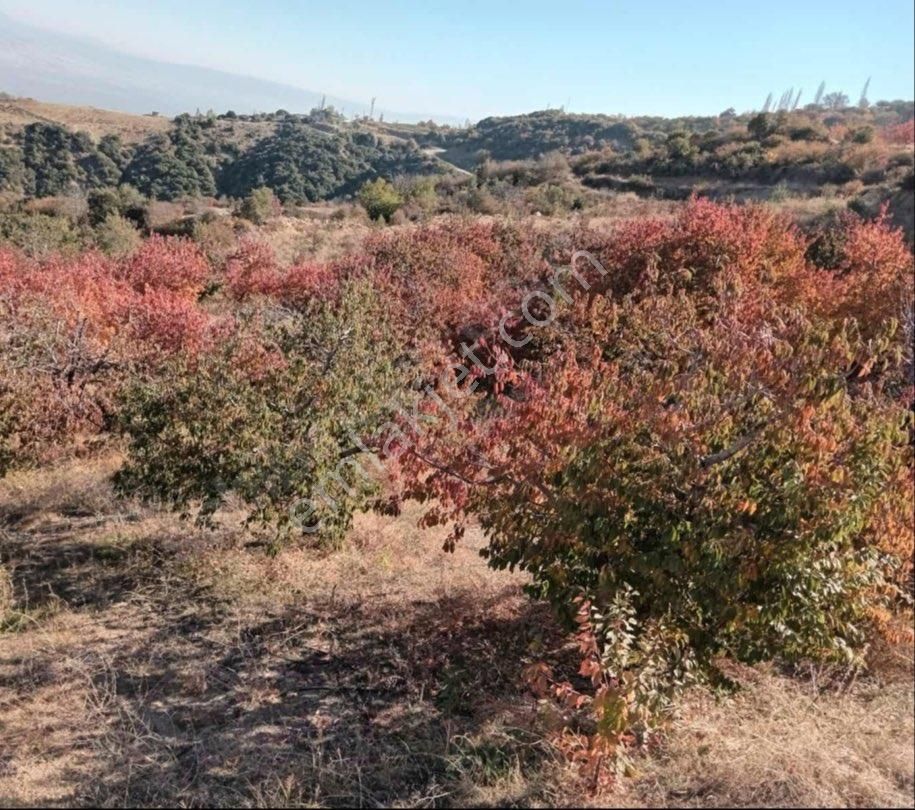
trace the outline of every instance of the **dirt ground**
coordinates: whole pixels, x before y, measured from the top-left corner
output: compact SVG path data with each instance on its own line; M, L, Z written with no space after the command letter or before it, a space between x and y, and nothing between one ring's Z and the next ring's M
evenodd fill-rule
M549 741L542 708L522 687L521 670L527 662L546 659L561 667L574 665L574 652L543 606L522 595L523 577L490 571L477 553L483 538L473 535L453 555L441 552L441 538L415 528L415 514L392 518L362 515L343 549L327 553L291 548L272 558L251 546L235 515L228 515L222 528L208 533L148 507L116 500L106 482L117 460L71 463L0 481L0 561L12 586L12 605L0 613L0 805L355 806L753 806L911 806L913 802L913 709L911 651L885 650L880 673L837 688L815 673L792 678L767 669L740 670L741 691L725 699L697 689L678 705L676 721L655 750L635 756L635 768L607 794L590 796Z

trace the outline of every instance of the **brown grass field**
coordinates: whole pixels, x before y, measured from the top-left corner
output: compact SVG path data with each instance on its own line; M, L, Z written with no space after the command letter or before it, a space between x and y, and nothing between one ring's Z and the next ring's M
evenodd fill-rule
M170 118L163 116L141 115L105 110L92 107L48 103L27 98L0 100L0 129L4 126L17 129L28 124L38 122L59 124L75 131L85 131L95 139L106 134L118 134L125 143L134 143L143 140L150 135L167 132L171 124Z
M417 530L409 512L397 519L362 515L342 548L328 553L291 548L272 558L253 545L232 513L216 531L204 531L159 510L115 499L106 480L119 460L66 463L42 472L12 475L0 483L0 561L9 574L0 640L0 805L9 806L462 806L913 806L913 674L911 649L880 649L868 677L826 672L785 674L768 667L733 671L742 688L726 697L698 688L678 703L676 723L651 751L634 752L628 772L603 793L591 793L551 743L548 714L523 688L520 667L533 659L574 666L574 651L545 608L522 595L523 577L489 570L476 552L483 538L471 532L453 555L440 551L440 537Z

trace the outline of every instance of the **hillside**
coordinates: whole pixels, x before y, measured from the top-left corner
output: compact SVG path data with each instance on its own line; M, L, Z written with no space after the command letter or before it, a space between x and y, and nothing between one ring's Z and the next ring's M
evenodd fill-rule
M248 2L0 0L0 808L856 808L915 808L915 73L915 4L772 0L765 4L594 2Z
M230 112L217 115L141 116L6 97L0 103L0 190L32 196L62 193L72 185L84 189L128 182L147 195L166 200L189 194L242 196L258 184L270 186L284 202L311 201L347 194L371 177L438 173L451 165L470 172L485 164L483 174L518 179L529 173L521 164L555 153L574 159L574 172L584 186L682 198L710 183L731 194L734 181L761 187L781 186L806 195L855 182L863 187L884 186L883 198L904 187L912 168L911 141L906 131L915 112L912 102L879 102L866 108L830 108L814 105L799 110L739 115L727 110L719 116L664 119L574 115L552 109L520 116L485 119L464 130L428 122L412 125L348 119L332 107L301 113L281 111L248 116ZM45 150L34 143L49 139L57 145L55 179L46 182ZM63 127L69 135L54 132L54 126Z
M308 202L354 193L366 180L381 176L433 174L442 171L442 163L421 152L415 143L376 133L360 122L349 122L330 108L298 116L281 111L274 114L244 117L235 114L180 116L170 120L157 116L134 116L86 108L43 104L27 100L5 99L0 106L0 191L33 198L128 184L149 198L169 200L184 196L215 196L242 197L258 186L270 186L284 202Z
M0 130L8 138L29 124L40 123L60 125L73 132L86 132L96 141L105 135L115 135L128 144L138 143L151 135L166 133L171 125L169 119L162 116L142 115L90 107L51 103L28 98L22 98L0 95Z

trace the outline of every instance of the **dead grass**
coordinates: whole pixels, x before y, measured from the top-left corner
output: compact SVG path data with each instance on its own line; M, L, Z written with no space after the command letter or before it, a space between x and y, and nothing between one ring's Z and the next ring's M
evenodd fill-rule
M672 218L683 204L677 201L640 197L632 192L605 192L600 194L599 201L587 209L585 215L590 226L599 231L610 231L620 223L634 219L655 218Z
M790 196L780 201L772 201L767 203L773 208L790 220L803 226L823 221L836 214L846 210L847 206L846 202L843 198L835 196L815 196L811 197L799 196Z
M121 464L120 456L113 455L90 461L72 460L48 469L13 473L0 480L0 517L7 525L14 523L26 528L31 520L40 521L43 517L56 516L71 517L104 515L124 509L123 505L116 502L107 479Z
M6 125L17 129L31 123L39 122L60 124L74 131L88 132L95 140L106 134L118 134L127 144L142 141L149 135L166 132L170 125L170 118L162 116L139 115L99 109L91 107L57 104L22 98L0 101L0 127Z
M546 609L521 595L522 577L490 571L476 552L483 538L471 532L453 556L440 551L441 538L417 531L410 511L398 519L360 516L345 548L327 553L291 548L272 558L249 546L232 514L217 532L204 532L148 507L116 500L106 482L117 457L11 477L0 484L0 563L10 574L13 616L0 638L0 803L19 806L62 805L396 806L753 805L903 806L912 803L912 674L894 651L881 650L881 678L860 682L844 693L766 670L740 670L744 690L724 699L698 689L678 706L681 716L658 751L638 757L639 776L618 784L613 794L587 797L572 771L548 742L537 703L522 689L521 669L526 661L547 659L560 668L574 666L574 657Z
M316 205L305 209L301 216L276 218L257 230L257 238L264 240L271 246L281 264L291 264L298 261L329 261L357 252L362 242L374 230L370 222L358 211L342 208L348 215L340 219L331 218L334 207Z
M750 670L744 675L745 686L736 696L717 700L707 692L696 692L683 706L680 718L667 738L660 755L641 762L645 774L630 787L638 804L690 807L911 807L913 802L913 733L912 682L893 683L863 682L849 693L817 692L811 684L763 670Z

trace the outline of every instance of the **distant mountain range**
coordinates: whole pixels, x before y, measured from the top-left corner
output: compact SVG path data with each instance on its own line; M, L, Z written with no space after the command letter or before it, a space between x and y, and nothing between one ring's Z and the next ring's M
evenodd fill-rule
M128 55L90 40L58 33L25 24L0 13L0 90L11 94L70 104L86 105L135 113L159 112L168 115L211 109L217 112L233 110L239 113L270 112L280 109L303 113L321 104L323 93L276 82L196 66L170 63ZM431 118L439 123L460 124L462 119L450 116L375 108L375 115L383 114L386 120L410 123ZM369 113L369 103L327 96L326 102L349 116Z

